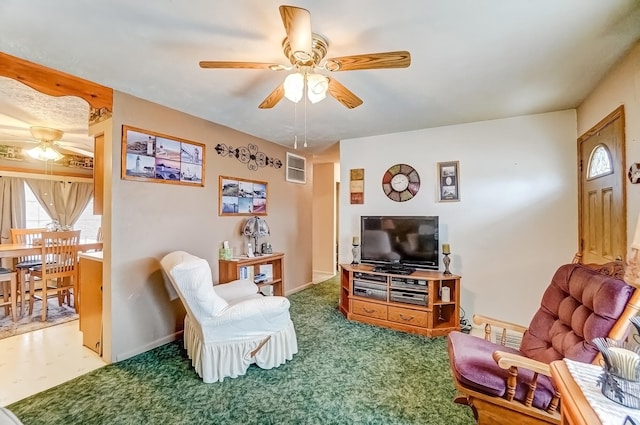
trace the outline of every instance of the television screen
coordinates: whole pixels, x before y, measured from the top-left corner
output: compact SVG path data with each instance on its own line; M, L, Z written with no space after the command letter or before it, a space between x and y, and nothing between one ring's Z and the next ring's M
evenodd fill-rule
M361 216L361 259L362 263L378 265L401 266L409 268L439 270L439 220L438 216Z

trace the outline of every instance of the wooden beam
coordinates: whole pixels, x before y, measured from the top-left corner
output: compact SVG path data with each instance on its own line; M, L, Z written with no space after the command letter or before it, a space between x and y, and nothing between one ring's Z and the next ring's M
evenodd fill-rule
M73 168L69 168L69 171L65 170L60 170L58 166L54 172L48 171L46 172L41 169L30 168L14 167L0 166L0 178L2 175L15 176L25 178L32 178L36 175L41 175L48 179L52 176L55 181L65 177L84 178L90 181L94 178L92 173L85 173L73 171ZM26 174L31 174L31 176L26 176Z
M30 62L4 53L0 52L0 75L16 80L38 91L51 96L76 96L85 100L93 109L105 111L110 115L112 111L113 99L113 89L102 85Z

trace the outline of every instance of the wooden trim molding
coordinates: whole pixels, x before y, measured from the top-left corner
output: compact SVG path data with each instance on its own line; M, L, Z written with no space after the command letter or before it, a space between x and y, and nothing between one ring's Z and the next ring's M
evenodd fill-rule
M625 129L625 122L624 105L621 105L618 107L604 118L578 138L578 144L589 138L605 127L610 124L615 120L621 118L622 128Z
M113 89L102 85L49 68L0 52L0 75L20 82L38 91L51 96L76 96L85 100L91 106L90 122L97 122L111 116L113 105Z
M42 170L31 168L14 167L0 166L0 177L3 175L12 175L20 177L26 177L26 175L30 174L30 179L37 175L41 175L47 178L52 175L56 178L64 178L68 177L85 178L89 181L93 180L93 176L90 172L89 174L80 172L68 171L64 170L64 171L57 170L53 173Z

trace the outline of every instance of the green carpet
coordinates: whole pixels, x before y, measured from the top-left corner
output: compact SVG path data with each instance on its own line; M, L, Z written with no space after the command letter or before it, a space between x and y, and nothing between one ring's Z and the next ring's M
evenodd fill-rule
M276 369L264 370L252 365L244 376L219 383L205 384L196 375L182 347L182 340L171 343L121 362L110 365L8 406L26 425L47 424L244 424L418 424L451 425L475 423L469 408L452 403L455 392L450 374L444 338L427 338L348 321L338 312L339 280L334 278L290 296L292 317L298 337L299 353L290 361Z

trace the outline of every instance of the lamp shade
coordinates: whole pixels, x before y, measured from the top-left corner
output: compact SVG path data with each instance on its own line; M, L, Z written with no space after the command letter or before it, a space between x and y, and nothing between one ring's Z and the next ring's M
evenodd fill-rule
M255 216L248 219L245 223L242 230L242 234L246 236L250 237L254 239L254 255L260 255L257 245L258 245L258 238L270 235L270 230L265 220L257 216Z
M243 227L243 235L250 237L262 237L270 235L270 230L265 220L257 216L249 218Z
M319 74L307 74L307 94L308 98L312 103L316 103L324 99L326 95L329 85L329 80L326 76Z
M301 100L304 93L304 76L297 72L288 75L285 79L283 84L284 86L284 96L292 102L297 103Z
M329 88L329 78L321 74L308 74L307 77L307 96L312 103L316 103L327 97L327 91Z

